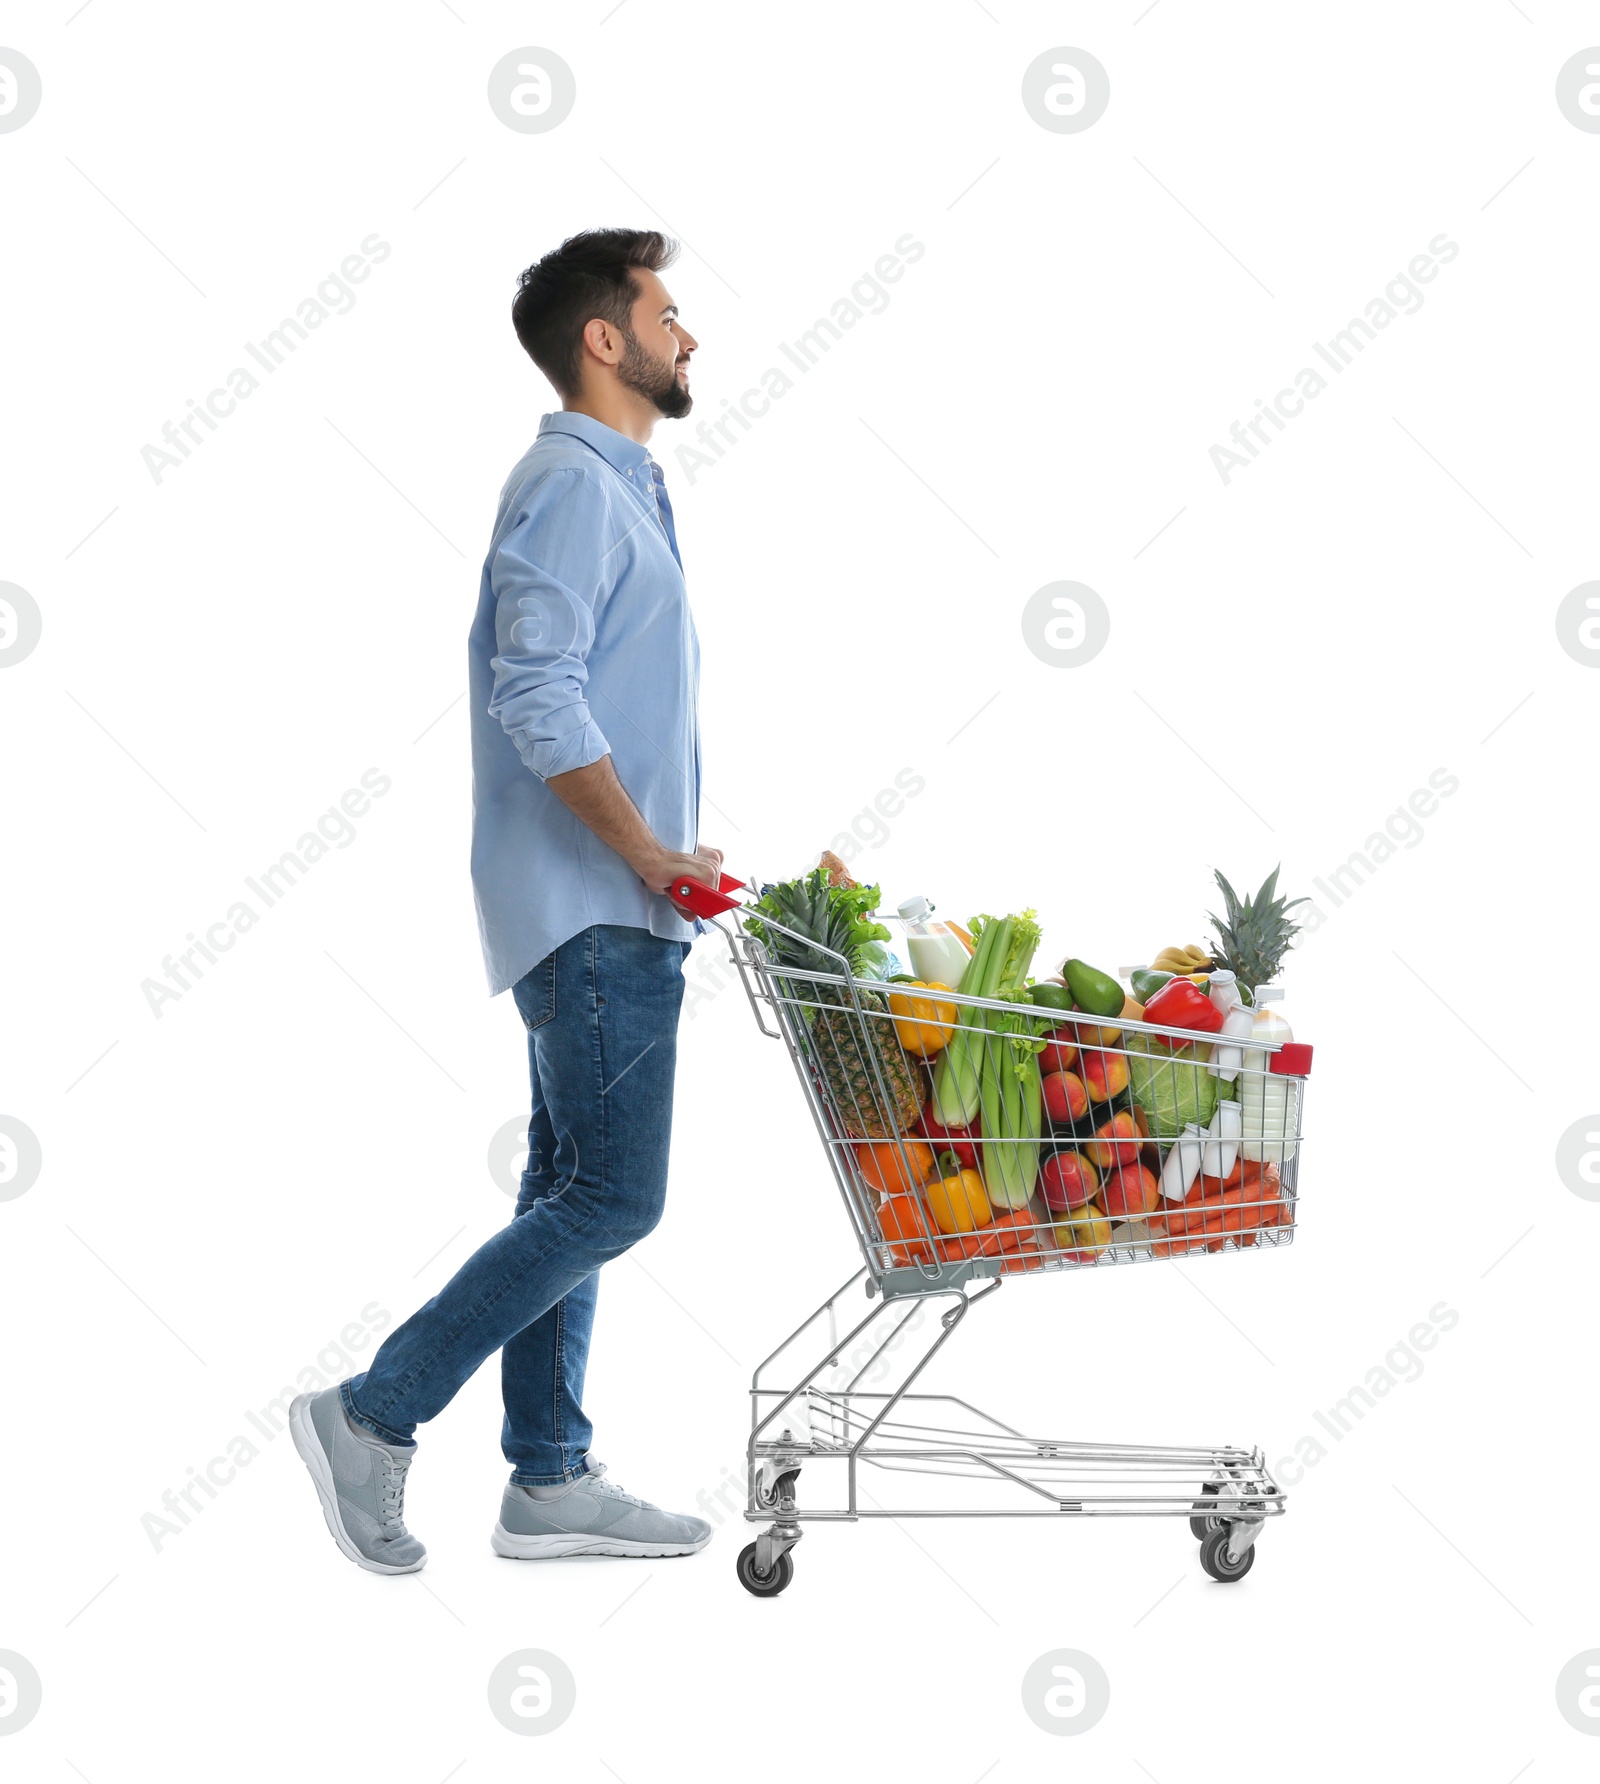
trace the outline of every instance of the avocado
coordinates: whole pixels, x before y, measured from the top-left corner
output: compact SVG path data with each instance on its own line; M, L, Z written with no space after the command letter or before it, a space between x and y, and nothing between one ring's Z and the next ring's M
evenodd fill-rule
M1103 1017L1120 1015L1126 996L1119 981L1078 959L1067 959L1062 970L1067 986L1080 1010Z

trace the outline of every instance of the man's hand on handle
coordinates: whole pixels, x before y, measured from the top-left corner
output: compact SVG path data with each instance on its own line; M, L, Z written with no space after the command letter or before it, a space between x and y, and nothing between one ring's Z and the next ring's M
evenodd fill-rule
M718 885L723 857L720 850L701 843L694 854L683 854L663 850L655 862L647 864L647 870L641 870L641 877L651 890L670 896L669 888L685 877L698 879L714 887ZM674 908L686 918L694 914L673 898Z

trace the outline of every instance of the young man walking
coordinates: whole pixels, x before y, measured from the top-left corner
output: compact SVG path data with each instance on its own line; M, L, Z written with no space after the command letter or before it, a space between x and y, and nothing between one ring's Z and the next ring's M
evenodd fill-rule
M337 1545L357 1565L384 1574L419 1570L427 1553L403 1522L403 1493L417 1426L435 1417L488 1356L501 1352L504 1453L512 1469L491 1544L502 1557L684 1554L703 1547L712 1532L703 1519L667 1513L609 1483L588 1449L592 1429L580 1403L600 1269L656 1226L665 1196L682 965L694 930L666 893L685 874L715 883L722 855L699 844L698 648L662 472L646 448L656 421L689 414L688 362L696 347L660 277L677 245L655 231L601 230L574 236L523 273L512 316L520 342L563 399L504 486L469 643L474 804L472 875L491 995L510 988L526 1029L533 1100L528 1159L514 1218L381 1345L364 1374L293 1402L290 1425Z

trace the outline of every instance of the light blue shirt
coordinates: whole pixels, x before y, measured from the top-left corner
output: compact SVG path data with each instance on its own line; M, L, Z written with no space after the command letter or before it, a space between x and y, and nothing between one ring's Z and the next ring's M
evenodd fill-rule
M584 414L563 411L542 417L538 437L504 485L469 644L474 817L471 865L480 932L491 996L507 989L564 942L594 924L638 927L666 939L691 940L695 929L550 792L545 780L611 755L618 778L652 831L667 849L692 853L697 840L700 767L698 724L699 652L662 472L645 447Z

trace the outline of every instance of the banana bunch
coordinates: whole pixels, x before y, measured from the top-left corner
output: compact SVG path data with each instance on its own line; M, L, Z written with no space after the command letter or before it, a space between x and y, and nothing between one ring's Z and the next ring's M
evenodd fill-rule
M1151 962L1152 969L1183 975L1209 971L1213 965L1211 958L1205 951L1197 946L1192 944L1185 946L1164 947Z

